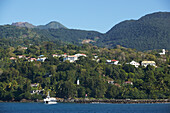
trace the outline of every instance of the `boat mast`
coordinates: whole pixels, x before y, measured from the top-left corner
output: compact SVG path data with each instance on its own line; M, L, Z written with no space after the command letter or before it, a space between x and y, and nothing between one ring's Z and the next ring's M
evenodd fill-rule
M47 98L50 98L50 95L48 90L48 94Z

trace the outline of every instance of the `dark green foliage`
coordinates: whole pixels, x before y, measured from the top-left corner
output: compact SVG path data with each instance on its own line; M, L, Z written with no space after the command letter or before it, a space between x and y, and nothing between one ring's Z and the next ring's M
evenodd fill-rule
M121 45L125 47L132 48L134 48L138 50L142 50L161 49L163 48L170 49L169 42L170 44L170 13L168 12L157 12L159 13L155 13L147 15L143 17L138 20L130 20L122 22L116 25L104 35L105 38L101 40L98 40L98 44L99 43L104 46L109 47L114 47L117 45Z
M37 44L35 45L41 44L46 41L50 41L55 43L62 44L61 41L69 43L71 43L75 44L80 45L83 40L88 39L94 40L96 36L97 37L100 37L101 35L100 33L93 31L74 30L70 29L41 29L43 30L37 29L31 29L23 27L18 27L7 25L3 26L0 26L0 40L2 40L0 44L2 45L6 45L4 44L2 44L7 42L7 45L11 46L22 45L22 46L32 44Z
M19 101L22 99L33 99L31 100L41 99L45 97L47 91L50 91L51 96L56 96L62 98L84 98L87 93L88 97L99 98L104 98L127 99L127 98L134 99L159 99L170 98L169 87L170 89L170 80L169 61L162 61L162 59L169 59L170 57L169 52L164 56L157 55L158 51L155 51L154 54L149 54L153 51L143 53L138 51L126 48L120 46L114 49L98 48L94 46L90 45L76 46L71 44L63 46L58 46L54 43L49 42L45 42L41 45L33 45L29 46L27 50L20 51L20 47L15 48L11 47L6 49L2 48L0 50L1 51L0 58L1 65L0 66L0 100L9 101L16 100L14 101ZM57 52L61 54L65 52L75 54L81 52L82 54L82 50L88 57L80 57L76 62L72 63L68 61L62 62L62 58L51 57L53 56L51 55ZM10 55L15 56L20 53L28 56L37 58L42 53L49 58L44 62L29 62L26 60L18 58L15 62L8 59L12 56ZM126 63L132 60L138 61L153 59L159 63L157 68L151 66L135 68L135 67ZM106 64L106 59L116 59L120 61L121 65ZM44 89L43 94L45 95L29 94L33 89ZM97 56L103 61L97 62L93 59L93 53L97 54ZM31 83L39 83L39 86L36 88L30 86ZM126 84L125 81L130 81L134 84ZM80 80L80 84L76 85L78 78ZM108 81L114 81L114 84L109 84ZM54 46L57 46L58 49L55 49Z

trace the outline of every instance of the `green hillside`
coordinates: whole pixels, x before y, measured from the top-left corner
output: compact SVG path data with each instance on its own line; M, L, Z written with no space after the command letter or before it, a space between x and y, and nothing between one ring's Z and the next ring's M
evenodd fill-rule
M159 13L155 13L147 15L143 17L138 20L130 20L124 21L116 25L112 28L105 34L104 33L104 37L102 40L98 40L99 45L105 46L108 47L114 47L117 45L121 45L125 47L134 48L138 50L148 50L165 48L166 49L170 49L170 44L169 46L170 40L170 13L168 12L157 12Z
M0 26L0 40L3 40L1 43L6 40L8 42L13 42L8 45L13 46L21 45L32 44L40 44L46 41L56 42L57 41L61 41L64 43L72 43L78 45L82 44L81 43L84 39L88 39L95 40L95 37L100 37L102 34L99 33L94 31L74 30L72 29L36 29L32 29L24 27L19 27L8 25L4 25L6 26Z
M50 91L50 96L68 99L73 98L79 98L83 99L87 93L89 100L90 98L105 99L162 99L170 99L170 55L169 51L161 57L158 53L161 51L140 52L133 49L123 47L119 46L113 49L101 48L94 46L86 44L81 46L70 45L60 46L54 43L49 42L39 45L32 45L27 47L27 49L23 49L21 46L15 47L3 48L3 46L0 47L0 101L21 101L22 99L33 100L41 99L45 98L48 91ZM82 53L87 55L87 57L79 57L75 62L63 61L63 57L52 57L53 54L63 55L61 54L67 53L67 55L74 55L78 53ZM148 67L140 66L136 69L134 65L126 64L133 60L140 63L141 61L146 60L156 61L157 69L153 66L146 66ZM39 61L27 61L31 58L39 58L44 55L47 59L43 62ZM118 65L107 63L106 64L107 60L115 59L119 61ZM42 92L40 94L38 93L31 94L32 91L39 90ZM78 86L77 84L77 79L81 80ZM37 87L30 85L32 84L38 84ZM19 58L19 54L23 56L22 58ZM99 57L94 57L95 54ZM55 46L59 46L54 49Z

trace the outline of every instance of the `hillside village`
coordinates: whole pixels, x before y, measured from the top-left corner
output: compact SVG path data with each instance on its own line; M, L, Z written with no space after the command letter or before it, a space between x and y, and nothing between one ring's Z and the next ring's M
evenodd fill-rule
M106 66L116 65L115 66L119 67L123 65L123 67L130 65L134 66L136 68L147 68L148 66L152 66L156 68L160 68L161 64L157 66L156 62L153 60L144 60L140 61L140 63L135 61L135 59L134 59L129 62L121 60L122 58L119 56L117 56L117 59L113 59L111 60L108 58L103 59L101 54L92 53L87 55L81 52L80 53L72 54L72 55L65 53L61 54L57 54L41 55L33 57L26 57L26 55L16 55L16 57L13 57L9 58L10 60L15 62L16 63L17 63L19 59L23 59L24 62L37 62L36 64L39 62L45 63L46 62L50 62L48 61L52 59L50 57L57 59L61 62L60 63L64 62L71 63L77 63L80 59L82 60L85 58L89 58L90 55L90 60L103 65L104 62ZM125 87L130 85L133 87L135 81L132 79L126 79L121 82L117 81L114 77L111 77L115 75L108 76L106 71L106 73L101 73L103 79L107 82L107 84L113 85L119 88ZM45 96L44 92L48 91L47 90L47 89L42 88L42 83L36 82L35 84L34 82L30 84L31 89L30 92L31 95L39 95ZM78 85L76 86L81 86L84 81L83 82L79 77L74 80L74 84ZM159 52L155 53L160 57L164 58L166 56L166 52L169 52L164 50L163 48L162 52L158 53ZM45 73L47 74L43 75L45 79L50 78L54 78L55 75L51 73ZM128 49L119 47L120 48L123 50L129 51ZM26 50L29 48L23 47L25 51ZM169 67L170 69L170 65L168 65ZM102 50L99 51L102 52ZM158 58L157 58L155 59L160 59ZM79 76L81 76L80 74Z
M78 53L74 55L67 55L67 53L63 53L65 54L52 54L52 57L59 57L57 58L63 57L63 62L65 61L69 61L70 63L75 62L76 62L76 59L77 61L79 57L87 57L87 55L82 53ZM37 58L33 58L27 57L24 55L17 55L17 58L14 58L16 57L11 57L10 60L16 60L18 58L21 59L21 58L27 60L28 62L39 61L43 62L47 59L49 59L43 55L38 56ZM155 61L142 61L141 64L133 60L129 63L124 62L127 64L134 65L137 69L140 65L146 67L149 65L156 67L157 67ZM121 65L118 60L113 59L111 60L106 60L106 64L108 64ZM100 61L100 60L97 55L92 56L95 57L91 60L94 60L98 62ZM162 56L165 55L165 48L164 50L163 48L161 53L158 53Z

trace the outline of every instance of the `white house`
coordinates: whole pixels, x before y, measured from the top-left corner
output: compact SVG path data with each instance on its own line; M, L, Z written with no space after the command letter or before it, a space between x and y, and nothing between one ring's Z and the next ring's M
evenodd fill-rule
M99 57L95 55L94 58L97 59Z
M165 55L165 51L166 53L165 49L162 49L162 53L158 53L161 55Z
M109 85L110 84L114 84L114 80L108 80Z
M106 60L107 63L111 63L111 60Z
M38 87L39 83L34 83L30 85L32 86L30 87Z
M18 58L26 58L26 56L24 55L18 55Z
M37 61L39 61L43 62L48 58L44 57L41 57L43 58L38 58Z
M77 81L77 85L81 84L80 83L78 78Z
M61 57L61 55L55 54L51 55L54 57Z
M139 66L141 65L137 62L133 61L132 61L128 64L134 65L137 69L138 67Z
M11 57L10 60L16 60L16 58L15 57Z
M83 56L86 57L86 54L82 54L78 53L79 54L75 54L75 56L79 57Z
M72 56L65 56L67 57L63 58L63 61L66 61L67 60L71 62L76 62L74 61L78 60L78 57L74 55L70 55Z
M133 82L129 81L125 81L124 84L129 84L133 85Z
M26 51L27 47L21 47L21 49L25 49Z
M65 53L60 56L61 57L65 57L69 56Z
M106 60L107 64L111 64L118 65L119 61L115 60Z
M31 93L31 95L35 94L39 94L37 95L42 94L43 94L43 90L32 90Z
M112 60L112 61L114 65L118 65L119 61L115 60Z
M61 55L55 54L51 55L54 57L66 57L68 55L65 53L63 54L59 54Z
M156 64L155 61L142 61L141 65L147 67L148 65L155 66L156 68Z

